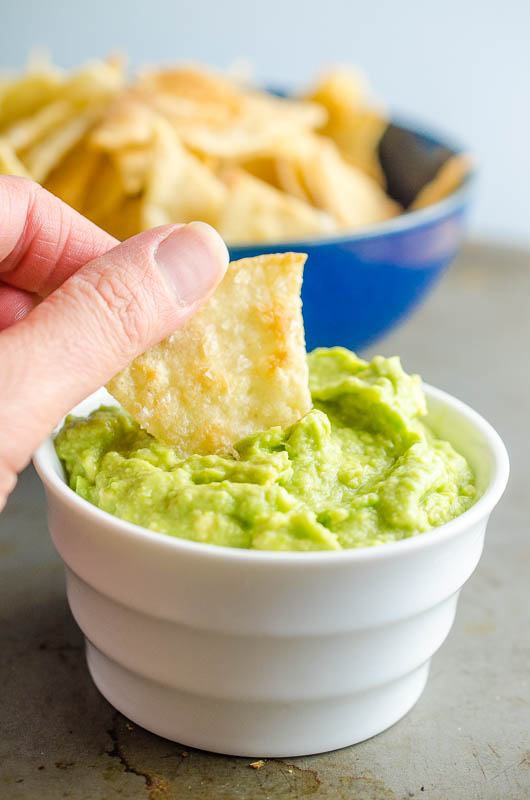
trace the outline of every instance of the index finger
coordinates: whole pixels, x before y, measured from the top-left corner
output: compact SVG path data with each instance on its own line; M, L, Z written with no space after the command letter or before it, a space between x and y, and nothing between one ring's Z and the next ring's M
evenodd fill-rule
M51 293L84 264L106 252L117 244L117 240L88 220L38 184L25 178L1 175L0 180L0 281L11 286L43 297Z

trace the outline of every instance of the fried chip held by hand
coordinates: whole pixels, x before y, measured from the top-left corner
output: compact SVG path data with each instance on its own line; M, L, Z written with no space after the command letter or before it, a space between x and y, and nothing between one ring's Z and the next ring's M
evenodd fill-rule
M244 259L230 263L225 277L206 305L181 328L137 359L109 382L108 389L127 411L150 433L174 446L181 456L229 451L235 442L248 435L275 425L286 426L303 416L311 407L301 308L300 292L305 254L283 253Z

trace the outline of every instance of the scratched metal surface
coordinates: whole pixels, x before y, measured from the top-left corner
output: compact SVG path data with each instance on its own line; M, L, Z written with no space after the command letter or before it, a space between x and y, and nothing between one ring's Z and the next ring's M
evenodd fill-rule
M506 496L492 518L484 558L462 594L454 630L434 661L428 688L412 712L392 729L365 743L321 756L266 761L258 770L249 766L250 759L223 757L186 748L148 734L114 711L92 686L85 667L81 637L67 608L61 564L49 541L44 520L43 492L31 468L25 472L0 521L0 692L0 799L11 800L22 798L89 800L241 799L352 798L356 800L522 800L530 797L529 631L530 503L528 472L530 385L530 253L469 247L432 298L414 318L377 348L386 353L400 352L406 367L462 398L487 416L504 437L511 454L512 476Z

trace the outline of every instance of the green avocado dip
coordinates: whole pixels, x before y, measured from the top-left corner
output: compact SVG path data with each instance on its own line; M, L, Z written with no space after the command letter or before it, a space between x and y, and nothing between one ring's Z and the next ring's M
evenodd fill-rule
M474 479L466 460L448 443L437 439L420 419L427 411L419 377L405 374L398 358L375 357L369 364L345 348L319 349L309 354L310 384L315 408L286 430L276 427L247 437L235 444L233 454L192 456L182 461L171 447L147 434L126 412L117 407L101 407L86 418L69 416L55 440L56 450L65 467L71 489L101 509L150 530L193 541L239 548L270 550L336 550L376 545L411 537L447 522L468 509L476 498Z

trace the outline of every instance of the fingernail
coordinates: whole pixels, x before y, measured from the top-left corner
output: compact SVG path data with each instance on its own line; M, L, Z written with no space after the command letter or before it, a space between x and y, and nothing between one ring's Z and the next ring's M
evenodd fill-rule
M178 303L184 306L191 305L202 298L217 285L225 273L229 258L227 248L219 234L208 224L201 222L193 222L173 230L159 245L155 254L155 259L166 281L176 296Z

